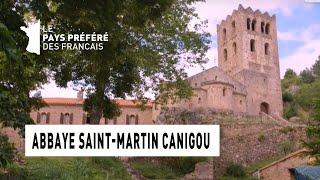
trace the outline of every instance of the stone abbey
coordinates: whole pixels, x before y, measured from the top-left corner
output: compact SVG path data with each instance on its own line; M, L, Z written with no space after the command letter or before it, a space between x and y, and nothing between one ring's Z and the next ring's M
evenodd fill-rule
M276 19L275 15L271 16L267 13L262 13L258 10L254 11L249 7L245 9L241 4L237 10L234 10L231 16L230 15L217 26L218 62L218 67L214 67L188 78L194 91L194 96L189 100L182 100L177 103L172 105L173 107L196 108L210 108L218 110L231 112L235 114L258 115L262 112L274 116L278 117L282 116L283 110L279 66L278 44L277 40Z

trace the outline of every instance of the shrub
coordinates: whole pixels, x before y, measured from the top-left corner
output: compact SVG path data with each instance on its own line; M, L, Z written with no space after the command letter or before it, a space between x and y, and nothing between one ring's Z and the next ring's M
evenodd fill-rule
M8 137L3 135L0 135L0 168L4 168L8 166L7 165L12 163L14 158L15 150L15 149L12 143L10 143Z
M262 142L266 139L265 138L264 134L260 134L258 137L258 141L261 142Z
M280 129L280 133L281 132L285 134L292 133L290 132L295 132L296 130L292 127L288 126L286 127L282 127L284 128Z
M292 117L297 116L298 112L297 114L297 105L294 103L289 103L286 107L285 105L284 113L284 117L288 119Z
M289 141L284 141L280 143L279 146L280 150L285 154L290 153L288 152L292 152L293 148L293 143Z
M200 157L182 157L180 158L179 159L179 168L182 174L186 174L192 172L195 168L195 166L198 162L202 162L206 160L206 158Z
M238 164L232 164L230 165L226 168L226 170L224 176L237 177L239 178L247 176L246 175L246 174L243 166Z

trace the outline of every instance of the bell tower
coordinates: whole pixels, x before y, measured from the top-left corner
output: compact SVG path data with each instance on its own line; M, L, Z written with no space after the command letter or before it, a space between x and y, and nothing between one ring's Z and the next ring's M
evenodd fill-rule
M245 9L241 4L238 9L233 11L232 15L230 15L217 26L218 56L218 63L220 68L235 79L239 81L247 87L247 113L253 115L257 115L261 112L277 116L282 116L282 96L280 78L279 62L276 20L276 15L271 16L267 13L262 13L258 10L254 11L249 7Z

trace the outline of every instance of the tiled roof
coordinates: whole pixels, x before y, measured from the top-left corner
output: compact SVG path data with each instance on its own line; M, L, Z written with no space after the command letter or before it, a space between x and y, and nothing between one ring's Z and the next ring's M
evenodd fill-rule
M82 105L84 101L85 100L81 100L74 98L43 98L44 101L49 105ZM129 100L119 99L115 99L115 100L119 105L120 106L137 106L138 103L137 100ZM148 107L152 107L153 103L151 100L147 102L145 106Z

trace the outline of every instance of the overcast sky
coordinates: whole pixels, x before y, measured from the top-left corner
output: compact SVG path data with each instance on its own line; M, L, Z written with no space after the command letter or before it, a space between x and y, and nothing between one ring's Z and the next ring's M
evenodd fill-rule
M207 19L209 23L207 31L211 33L212 37L212 41L211 48L207 54L210 60L204 67L207 69L217 65L217 59L216 26L222 20L241 4L246 8L249 6L254 10L259 9L263 12L266 11L277 16L277 24L279 45L281 77L283 75L286 69L291 68L298 72L312 65L320 54L320 3L305 3L304 0L238 0L208 0L204 3L199 3L195 6L199 15L203 20ZM57 88L53 81L50 84L44 85L41 91L43 97L63 97L76 98L76 92L70 87L65 89ZM189 75L193 75L202 71L200 67L187 70Z

